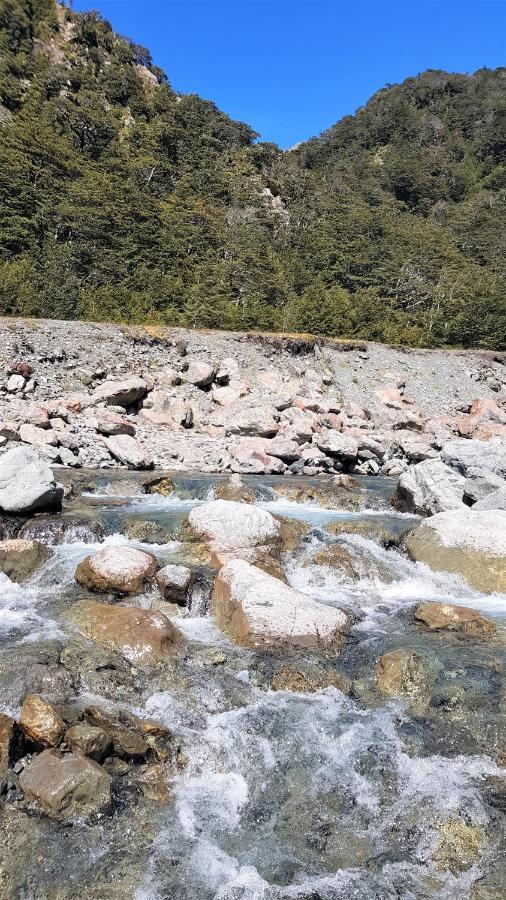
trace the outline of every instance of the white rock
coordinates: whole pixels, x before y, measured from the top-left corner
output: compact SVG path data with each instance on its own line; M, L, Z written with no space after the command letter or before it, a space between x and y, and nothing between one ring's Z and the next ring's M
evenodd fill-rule
M428 459L411 467L400 476L397 488L396 506L402 510L422 515L429 516L449 510L458 509L463 506L463 496L465 485L465 478L438 459Z
M184 375L184 380L189 383L193 384L200 388L204 388L210 386L214 380L215 368L207 363L197 359L193 359L189 361L188 368Z
M55 482L50 467L30 447L18 447L4 454L0 459L0 507L4 512L17 513L30 513L34 511L56 509L60 507L63 496L63 486Z
M8 378L6 385L7 391L11 393L22 391L25 385L25 379L22 375L14 374Z
M280 531L279 524L269 512L253 505L223 500L213 500L192 509L188 517L189 524L195 534L210 541L216 549L229 549L253 547L271 543L279 539Z
M156 560L153 555L127 545L116 545L105 547L96 553L85 558L77 567L75 575L77 581L85 587L102 592L115 592L128 594L141 592L146 581L155 573L157 566Z
M152 468L153 463L143 448L134 438L129 435L118 435L109 438L105 438L104 442L111 455L119 461L130 468L135 469L145 469Z
M139 377L134 376L121 381L107 381L97 387L94 393L94 398L96 402L106 402L107 405L117 405L126 408L136 404L143 400L147 393L147 386L145 381Z
M506 477L506 441L499 438L492 438L487 441L464 439L458 439L445 443L441 452L441 459L450 466L457 469L464 475L469 476L484 470L501 476Z
M268 404L264 406L250 407L237 410L234 409L226 425L226 432L229 434L235 434L249 436L268 437L272 437L276 435L279 429L279 425L275 419L276 410Z
M332 648L337 652L347 621L346 616L341 610L320 604L308 596L293 589L278 579L240 559L235 559L225 564L218 573L214 590L212 607L218 626L236 643L254 648L293 645L316 649Z
M316 442L319 449L323 452L344 461L355 461L358 455L358 442L351 436L337 431L333 429L324 429L317 438Z

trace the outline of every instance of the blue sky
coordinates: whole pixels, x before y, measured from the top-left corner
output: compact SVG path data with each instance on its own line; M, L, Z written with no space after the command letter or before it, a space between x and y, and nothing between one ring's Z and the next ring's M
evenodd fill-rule
M117 31L148 47L176 90L197 93L209 99L234 118L247 122L266 139L287 148L316 134L365 103L377 89L431 67L469 73L485 65L491 68L506 64L506 0L88 0L74 0L74 10L98 9Z

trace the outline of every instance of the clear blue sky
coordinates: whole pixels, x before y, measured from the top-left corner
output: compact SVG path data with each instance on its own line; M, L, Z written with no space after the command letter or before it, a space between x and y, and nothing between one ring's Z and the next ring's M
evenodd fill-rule
M247 122L265 139L287 148L316 134L365 103L375 90L431 67L467 73L486 65L491 68L506 64L506 0L88 0L74 0L75 10L98 9L117 31L148 47L176 91L196 93L209 99L234 118Z

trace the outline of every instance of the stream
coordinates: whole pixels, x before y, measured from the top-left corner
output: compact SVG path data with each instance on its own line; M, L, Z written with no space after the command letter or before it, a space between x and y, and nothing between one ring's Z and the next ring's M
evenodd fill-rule
M276 477L243 476L260 505L274 514L308 523L305 535L281 558L286 581L322 604L338 606L353 622L338 659L322 658L310 651L256 652L234 645L215 627L204 587L186 610L163 601L155 588L122 603L165 611L185 634L184 656L152 676L110 663L85 649L66 614L83 592L73 579L77 563L105 543L127 543L153 552L161 564L188 561L188 549L178 539L178 531L190 508L213 496L220 477L177 474L169 496L144 493L145 474L100 471L72 473L76 486L59 519L67 523L63 542L56 543L53 523L37 525L37 539L52 544L53 555L26 583L15 584L0 574L0 710L17 717L26 691L42 689L62 708L91 703L113 710L124 709L167 726L180 745L184 763L170 779L165 800L142 793L129 773L118 779L114 814L95 823L62 823L17 809L15 803L0 806L0 897L9 900L310 900L422 900L497 900L504 896L504 814L506 800L504 641L506 595L478 593L458 578L410 561L398 544L403 533L418 519L395 512L389 503L395 487L394 479L362 477L346 508L331 508L313 498L324 479L291 478L288 497ZM413 623L414 604L434 599L476 608L498 624L498 637L486 642L426 631ZM413 648L427 660L428 681L413 704L379 695L375 675L378 657L395 648ZM309 690L292 690L295 671Z

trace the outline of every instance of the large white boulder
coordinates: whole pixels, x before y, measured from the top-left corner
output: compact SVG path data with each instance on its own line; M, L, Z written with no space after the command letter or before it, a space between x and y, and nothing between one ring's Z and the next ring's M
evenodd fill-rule
M52 471L46 461L42 460L31 447L16 447L3 455L0 459L0 510L10 513L23 514L44 510L52 510L60 508L64 491L63 486L54 480Z
M506 441L499 438L491 438L488 442L475 439L458 439L450 441L444 444L441 453L442 460L450 466L457 469L466 476L471 477L484 471L494 473L506 478Z
M196 536L211 542L215 549L229 550L240 548L249 548L272 543L278 541L280 537L280 525L269 512L258 507L250 504L224 500L213 500L196 507L189 513L188 522L191 529Z
M488 510L480 511L463 507L462 509L443 512L433 516L409 533L405 539L405 545L412 558L425 563L435 570L452 572L462 576L476 589L487 592L494 591L506 592L506 510Z
M78 566L75 573L76 580L81 584L89 589L101 592L116 592L122 594L140 593L148 580L156 572L157 566L156 558L151 554L132 547L128 545L111 545L84 559Z
M253 648L292 645L316 649L332 648L338 651L347 622L346 616L341 610L321 604L260 569L240 559L234 559L223 566L217 575L212 603L213 613L218 625L235 643Z
M426 516L430 516L445 511L460 508L463 504L463 496L465 485L465 478L438 459L427 459L411 467L400 476L397 487L396 506L401 510Z

